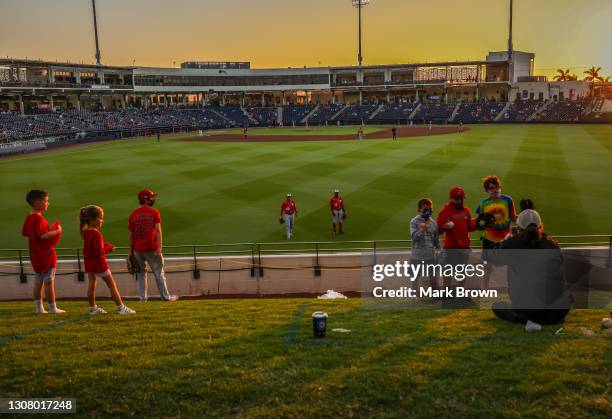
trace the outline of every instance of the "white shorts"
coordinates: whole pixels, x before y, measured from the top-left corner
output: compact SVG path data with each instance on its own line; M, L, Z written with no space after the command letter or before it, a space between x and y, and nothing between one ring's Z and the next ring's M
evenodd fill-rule
M332 213L332 218L334 223L343 223L344 219L343 218L344 214L344 210L340 209L342 210L333 210Z

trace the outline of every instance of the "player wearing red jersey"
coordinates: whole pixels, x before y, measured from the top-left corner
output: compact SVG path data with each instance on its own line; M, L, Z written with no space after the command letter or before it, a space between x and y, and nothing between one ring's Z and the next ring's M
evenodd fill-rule
M344 220L346 220L346 212L343 198L340 196L340 192L337 188L330 200L330 209L332 216L332 226L334 236L337 232L337 225L338 227L338 234L344 234L343 227Z

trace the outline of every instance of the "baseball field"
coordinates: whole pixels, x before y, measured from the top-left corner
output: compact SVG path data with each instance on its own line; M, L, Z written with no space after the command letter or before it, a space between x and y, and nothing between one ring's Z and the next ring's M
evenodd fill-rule
M106 210L106 221L103 231L107 239L117 245L127 245L127 216L137 206L136 193L147 186L160 194L156 205L162 212L165 244L186 244L284 241L284 232L278 221L280 203L287 192L292 192L299 208L294 241L331 241L329 199L335 188L340 188L348 209L345 240L408 239L408 223L416 212L416 203L420 197L431 197L437 210L446 202L449 188L461 184L468 193L467 204L473 209L484 195L479 181L484 175L497 174L502 178L504 192L518 199L531 197L544 218L546 230L554 235L612 234L612 125L484 125L469 127L467 131L435 135L418 131L416 136L406 136L403 130L398 141L392 142L391 137L356 141L356 127L250 129L249 136L273 139L294 136L300 141L247 141L231 142L192 138L185 134L163 136L159 144L153 137L98 143L0 160L0 248L22 248L28 246L19 231L28 208L24 198L28 190L36 187L50 192L49 221L61 220L65 229L61 247L81 246L76 220L79 207L94 203ZM365 127L366 138L384 129L380 127ZM330 141L306 141L308 136L328 137ZM242 131L230 130L218 134L241 135Z

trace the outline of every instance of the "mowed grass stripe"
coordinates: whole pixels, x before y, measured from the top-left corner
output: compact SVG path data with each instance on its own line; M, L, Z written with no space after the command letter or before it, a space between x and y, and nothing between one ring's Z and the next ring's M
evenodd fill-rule
M612 217L601 215L606 214L612 214L612 199L608 199L612 194L612 184L608 181L599 181L605 179L612 179L612 130L610 130L607 139L597 132L600 138L597 138L591 126L557 126L559 142L562 146L567 163L571 170L578 192L579 199L585 209L594 209L590 213L587 220L583 220L593 233L604 234L608 231L606 226ZM605 148L603 144L608 144L611 148Z
M496 173L503 175L512 161L520 142L516 141L508 142L509 138L515 139L515 133L511 136L503 135L499 132L494 131L490 133L471 131L463 134L463 142L455 142L448 145L439 153L432 158L440 160L432 161L429 157L420 159L415 166L410 168L407 178L412 180L416 189L411 198L396 207L396 211L390 214L388 220L374 233L378 236L384 236L386 231L392 232L396 230L398 225L402 225L402 230L406 232L408 239L409 221L417 213L416 206L418 199L425 197L430 198L434 201L435 214L439 211L448 200L448 191L451 187L459 185L464 187L468 194L467 204L474 211L480 199L483 195L479 180L486 174ZM410 175L412 170L419 171L425 174L425 178L414 183L415 177ZM506 158L498 161L498 149L503 149ZM458 183L457 179L468 179L469 183ZM436 176L426 176L432 171L436 172ZM517 134L523 132L517 129ZM449 162L444 165L439 162Z
M518 210L518 205L521 198L529 197L533 199L537 209L541 212L546 230L549 234L558 235L585 234L585 231L590 231L585 210L579 198L579 189L575 182L572 171L566 162L564 153L558 139L558 132L555 126L529 127L529 135L533 136L536 129L539 139L538 143L523 140L513 168L506 180L506 184L512 184L514 189L518 193L513 197ZM577 220L582 220L583 229L577 230L578 223L574 224L572 229L567 227L566 219Z

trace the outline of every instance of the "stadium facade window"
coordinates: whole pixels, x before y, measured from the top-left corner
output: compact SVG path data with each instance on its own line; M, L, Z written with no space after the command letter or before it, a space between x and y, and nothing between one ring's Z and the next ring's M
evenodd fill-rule
M329 76L326 74L316 74L314 75L306 75L254 76L183 76L135 75L135 84L139 86L267 86L290 85L306 85L329 84Z

